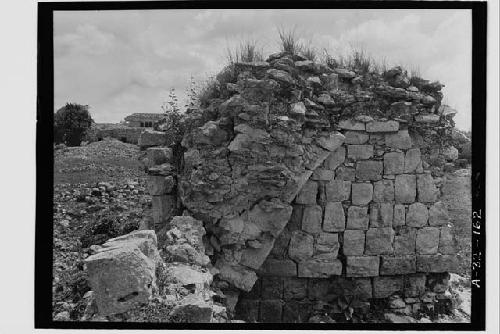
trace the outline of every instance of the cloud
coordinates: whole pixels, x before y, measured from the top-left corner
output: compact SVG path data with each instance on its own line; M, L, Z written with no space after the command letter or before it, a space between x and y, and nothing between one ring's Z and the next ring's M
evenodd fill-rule
M55 98L56 108L68 101L78 102L91 105L94 118L98 121L118 121L131 112L156 112L173 86L182 100L192 74L199 82L224 66L226 50L246 39L258 40L266 54L278 50L277 27L295 28L302 42L311 42L319 49L326 47L343 53L353 45L364 49L376 58L419 69L423 77L444 82L446 101L459 110L457 125L464 128L471 126L467 117L470 113L471 20L469 10L452 10L155 10L151 11L101 11L57 12L54 17L55 69Z

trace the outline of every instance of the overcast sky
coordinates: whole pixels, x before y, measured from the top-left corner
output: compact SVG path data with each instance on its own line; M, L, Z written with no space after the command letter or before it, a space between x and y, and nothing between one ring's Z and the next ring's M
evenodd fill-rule
M304 42L311 43L319 49L326 48L333 54L343 53L353 46L364 50L377 59L385 59L388 64L401 64L410 69L418 69L423 78L444 82L444 102L459 110L455 120L459 128L470 130L471 117L471 15L469 10L279 10L172 10L55 12L54 17L55 103L56 110L67 102L88 104L95 122L118 122L132 112L161 112L160 106L167 100L169 89L174 87L182 103L192 74L199 83L215 73L224 65L227 47L235 46L242 39L258 40L266 55L278 51L277 27L294 28Z

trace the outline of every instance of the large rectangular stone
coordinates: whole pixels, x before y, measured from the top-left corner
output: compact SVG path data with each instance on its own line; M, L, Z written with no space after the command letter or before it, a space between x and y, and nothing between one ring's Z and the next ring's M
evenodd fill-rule
M314 251L314 240L313 236L302 231L294 231L291 235L290 243L288 252L291 259L299 261L309 258L313 255Z
M359 131L346 131L345 136L345 142L343 143L348 144L359 145L367 143L369 139L369 135L367 133Z
M421 174L417 176L418 199L418 200L425 203L432 202L436 202L438 194L438 190L435 185L432 175L428 174Z
M299 204L316 204L317 195L318 189L318 183L313 181L307 181L298 194L296 198L295 202Z
M284 300L295 299L304 299L307 295L307 279L293 277L295 278L284 278Z
M440 226L445 225L449 223L449 218L448 211L446 206L447 205L442 202L437 202L431 206L429 210L429 225L432 226Z
M422 163L421 158L421 153L419 148L413 148L415 149L410 149L406 152L404 166L404 173L422 173L423 171Z
M167 141L167 137L166 132L150 130L144 130L146 131L142 132L140 136L138 141L138 145L142 148L154 146L165 146L165 145Z
M393 202L394 200L394 182L391 180L387 180L386 179L375 182L374 183L373 201L378 203L387 202Z
M295 262L291 260L287 259L273 259L267 258L263 264L261 268L264 275L276 276L285 277L295 277L297 274L297 266Z
M358 256L363 255L365 247L365 232L362 230L345 230L343 236L344 241L343 246L343 251L344 255L349 256Z
M393 203L372 203L370 206L370 228L381 227L391 227L393 219Z
M277 298L273 300L262 300L260 303L260 322L267 323L277 323L281 322L282 318L282 306L283 302Z
M403 280L403 276L397 276L393 277L389 276L383 276L379 277L375 277L373 280L373 298L386 298L398 292L403 292L403 286L404 288Z
M338 127L341 129L349 130L364 131L365 129L365 124L362 122L358 122L354 120L350 119L343 119L345 120L341 120L338 124Z
M367 230L369 222L368 209L367 207L350 206L348 209L348 216L347 221L346 228L352 230Z
M238 301L237 308L236 306L237 313L242 319L243 320L250 323L255 323L259 321L260 300L246 299L242 299Z
M283 278L279 277L262 277L261 282L261 295L263 299L281 299L283 295Z
M176 202L176 198L172 195L160 195L156 196L152 196L152 214L155 228L158 232L167 222L173 215L173 212L175 208Z
M311 180L320 181L328 181L333 180L335 176L335 172L332 170L321 168L317 168L313 173L312 177L311 175Z
M371 145L349 145L347 146L348 152L348 158L354 159L357 160L368 159L372 157L373 155L373 146Z
M369 132L394 132L399 130L399 124L398 122L393 120L388 120L390 121L376 121L370 122L366 124L366 131Z
M379 275L379 270L380 260L378 256L346 256L346 277L373 277Z
M409 227L403 227L398 230L398 234L394 236L394 254L400 255L415 254L416 244L416 229Z
M355 205L362 205L360 206L367 205L372 200L373 192L373 187L371 183L353 183L352 186L352 204Z
M400 152L389 152L384 154L384 174L402 174L404 171L404 153Z
M402 256L381 256L380 275L398 275L414 273L416 272L416 259L415 255L406 255Z
M393 226L395 227L400 226L404 226L405 224L406 209L404 205L400 204L395 204L394 207Z
M332 180L325 185L326 198L328 202L338 202L342 201L349 200L351 191L351 181L336 180Z
M147 158L148 160L147 167L150 167L163 164L164 163L170 163L172 159L173 153L172 155L172 150L171 148L163 147L151 147L146 150Z
M324 278L329 277L335 275L342 275L342 264L340 260L336 259L332 259L328 261L322 260L310 260L299 262L298 267L298 277Z
M366 234L366 239L365 254L370 255L389 254L393 254L393 248L392 244L394 237L394 230L390 227L385 227L383 228L369 228Z
M361 161L357 162L356 167L356 178L361 181L376 181L382 178L383 169L383 165L382 161L374 161L369 160L365 161Z
M408 130L402 130L395 133L386 134L385 137L385 143L388 147L396 149L408 149L412 147L412 141L410 136L409 135Z
M428 211L427 206L421 203L417 202L412 204L408 206L408 212L406 216L406 225L412 227L422 227L426 225L427 225L428 217Z
M438 250L440 230L436 227L423 227L417 231L416 242L416 250L418 254L436 254Z
M305 206L303 210L302 221L302 230L306 231L310 233L319 233L322 231L321 226L323 215L321 206L317 205Z
M324 168L334 171L340 164L344 163L346 156L346 151L344 146L341 146L336 150L331 153L325 160L323 164Z
M396 175L395 182L395 201L398 203L402 203L407 204L415 202L416 192L416 176L407 174Z
M355 170L353 167L349 167L345 166L342 165L337 168L336 171L335 179L337 180L354 181L355 181Z
M456 254L456 250L454 237L452 232L452 228L450 227L445 226L440 228L440 234L439 247L438 249L439 253L444 254Z
M340 232L345 230L345 215L342 203L338 202L328 202L325 207L325 212L323 224L323 230L327 232Z
M332 257L336 258L337 257L340 246L338 239L338 233L320 233L316 240L315 249L315 253L329 253Z
M175 185L174 177L170 176L148 175L147 186L149 194L153 196L167 194L171 192Z
M450 255L438 254L433 255L417 255L417 272L431 273L456 272L458 265L458 260L456 254Z
M413 274L405 276L404 281L404 296L407 297L420 297L426 290L426 275L424 274Z

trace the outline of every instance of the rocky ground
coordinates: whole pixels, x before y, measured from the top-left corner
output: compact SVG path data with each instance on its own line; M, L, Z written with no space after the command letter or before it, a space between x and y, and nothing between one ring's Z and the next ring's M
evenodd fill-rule
M89 288L83 267L83 260L90 255L90 246L101 244L110 238L127 233L138 228L143 217L150 217L150 197L145 190L145 174L140 161L142 154L137 145L127 144L111 138L84 146L58 148L55 152L54 179L54 218L53 315L56 320L78 320L82 318L87 302Z

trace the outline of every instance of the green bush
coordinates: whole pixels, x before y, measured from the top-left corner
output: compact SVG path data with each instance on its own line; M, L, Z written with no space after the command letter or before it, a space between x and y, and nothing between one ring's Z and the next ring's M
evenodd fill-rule
M93 121L86 105L82 105L74 103L67 103L64 107L60 108L54 115L54 140L56 144L63 143L69 146L79 146L83 138L91 126Z

